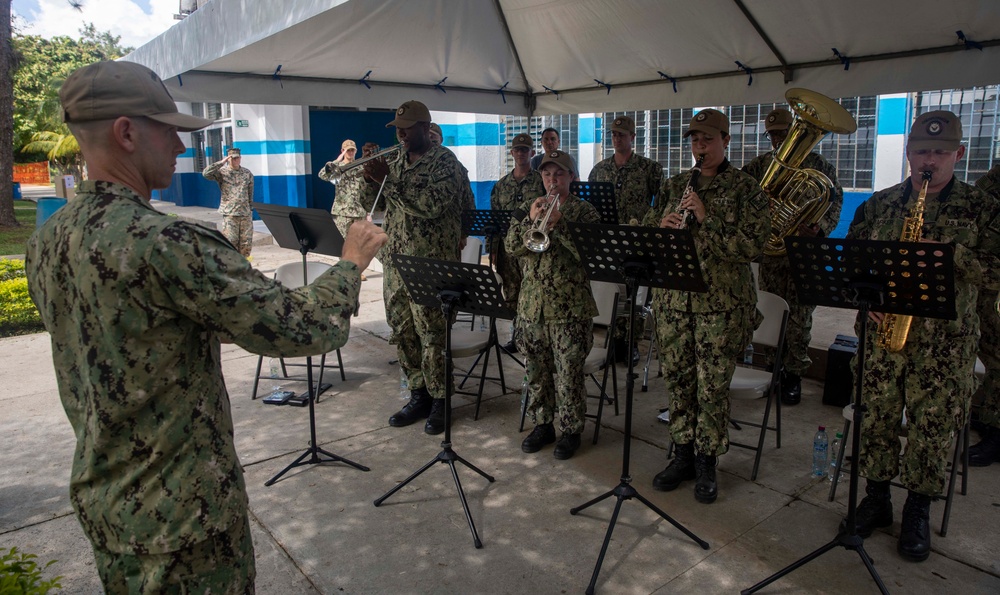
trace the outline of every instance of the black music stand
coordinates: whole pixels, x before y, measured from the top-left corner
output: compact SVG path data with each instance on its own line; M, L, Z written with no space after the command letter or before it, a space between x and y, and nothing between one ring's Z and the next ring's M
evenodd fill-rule
M955 319L957 315L954 297L954 248L948 244L793 237L785 239L792 277L800 303L859 310L858 318L866 323L861 325L855 377L855 394L853 420L852 450L858 457L865 406L862 397L863 375L865 362L868 314L872 307L881 312L930 318ZM848 511L846 520L833 540L741 593L745 595L753 593L838 546L856 551L882 594L888 592L863 544L864 540L856 531L857 496L860 464L851 465Z
M397 254L393 256L393 262L414 302L425 307L441 307L446 321L450 321L454 311L459 310L492 318L510 316L510 312L505 306L500 289L492 269L486 265L445 261ZM452 360L451 349L451 327L446 335L445 357L446 361L445 432L441 445L442 451L402 482L374 501L376 507L436 463L442 463L449 466L477 549L482 547L455 465L457 460L492 483L495 479L457 454L452 448L451 437Z
M610 182L595 182L573 181L570 186L570 193L592 204L599 213L602 223L608 225L619 225L619 221L614 184Z
M335 226L332 216L327 210L300 208L254 202L252 206L259 214L278 245L284 248L299 250L302 256L303 276L303 284L308 278L307 253L312 252L340 257L344 240ZM265 487L273 484L288 471L298 466L339 461L363 471L370 471L367 467L327 451L318 446L316 437L315 414L315 405L318 387L313 385L312 356L306 360L310 435L309 447L294 461L266 482Z
M700 266L690 230L578 223L568 223L570 234L591 279L616 283L625 282L628 297L626 307L628 312L627 353L631 353L636 341L633 331L636 295L640 285L697 292L708 291L701 275ZM697 543L704 549L710 549L708 544L645 498L632 486L629 468L632 425L632 406L635 380L634 363L630 356L626 380L626 396L623 456L620 482L615 488L569 511L573 515L612 496L616 496L617 500L591 580L586 592L592 595L623 501L635 498Z

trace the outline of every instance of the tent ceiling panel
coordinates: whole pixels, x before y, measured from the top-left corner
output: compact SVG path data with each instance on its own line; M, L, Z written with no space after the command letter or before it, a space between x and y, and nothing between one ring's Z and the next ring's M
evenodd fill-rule
M157 70L179 100L246 102L392 108L409 98L420 99L436 110L507 114L548 114L753 103L780 100L788 87L803 86L837 97L1000 83L1000 3L993 0L879 0L699 0L298 0L289 3L264 0L214 0L126 58ZM967 49L956 32L982 44L982 49ZM832 48L852 59L846 72ZM677 92L659 72L677 78ZM752 77L739 69L736 61L752 69ZM370 71L369 88L358 82ZM507 84L503 98L496 91ZM280 79L272 77L280 64Z

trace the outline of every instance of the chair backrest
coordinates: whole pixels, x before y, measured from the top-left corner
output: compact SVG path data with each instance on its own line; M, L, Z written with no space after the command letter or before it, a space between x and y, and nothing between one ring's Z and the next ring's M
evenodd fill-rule
M274 274L274 278L285 286L292 289L297 288L314 281L323 273L333 266L320 262L307 262L306 266L307 272L307 278L305 283L303 283L303 267L301 261L297 262L287 263L278 267Z
M482 241L476 237L468 237L466 245L461 254L461 262L465 263L480 264L482 256Z
M617 284L599 281L591 281L591 287L592 293L598 308L598 314L594 319L594 324L606 327L612 326L617 308L617 302L619 297Z
M756 306L763 316L764 320L754 333L753 340L754 344L764 345L778 349L783 345L783 339L789 308L786 301L773 293L758 291L758 300Z

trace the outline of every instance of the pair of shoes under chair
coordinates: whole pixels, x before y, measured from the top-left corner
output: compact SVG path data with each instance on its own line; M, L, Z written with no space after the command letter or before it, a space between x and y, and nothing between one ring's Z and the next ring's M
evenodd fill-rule
M426 434L435 435L444 432L445 420L445 399L433 399L425 387L411 391L411 398L402 409L392 415L389 419L389 425L393 427L403 427L408 426L422 419L426 419L424 430Z
M718 492L716 474L717 457L695 452L693 444L675 444L673 461L661 472L654 477L652 484L654 489L661 491L671 491L679 487L682 482L696 479L695 490L695 497L698 502L709 504L717 500Z
M544 446L556 442L556 433L552 423L537 425L522 442L521 448L523 452L531 454L540 451ZM564 432L555 447L553 454L556 459L565 460L571 458L581 445L581 434L570 434Z
M930 533L929 512L931 497L909 491L903 510L897 550L902 557L910 561L919 562L926 560L930 553ZM876 528L890 527L893 523L893 516L889 481L876 481L868 480L866 487L866 496L859 505L856 512L856 533L863 538L869 538ZM841 530L846 530L846 520L841 525Z

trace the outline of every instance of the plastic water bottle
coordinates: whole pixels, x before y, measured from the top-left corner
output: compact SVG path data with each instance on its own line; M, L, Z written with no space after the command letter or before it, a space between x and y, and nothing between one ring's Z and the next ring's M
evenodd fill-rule
M828 437L824 426L819 426L814 438L813 447L813 454L812 475L815 477L823 477L826 473L829 465L828 456Z
M521 389L521 405L523 411L526 406L528 398L529 386L526 375L523 378Z
M280 368L280 363L278 358L270 358L269 363L269 376L271 379L275 379L279 378Z
M745 350L743 362L744 364L749 366L753 364L754 347L752 343L749 343Z
M407 400L410 396L410 391L408 385L408 378L404 370L400 367L400 381L399 385L400 393L400 397Z
M829 452L829 479L832 483L836 468L842 446L843 437L841 432L837 432Z

